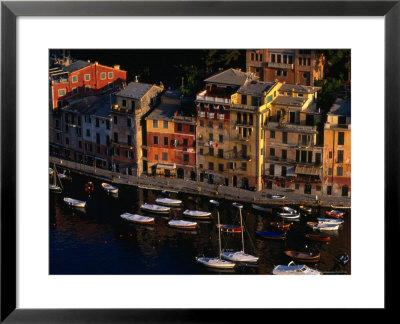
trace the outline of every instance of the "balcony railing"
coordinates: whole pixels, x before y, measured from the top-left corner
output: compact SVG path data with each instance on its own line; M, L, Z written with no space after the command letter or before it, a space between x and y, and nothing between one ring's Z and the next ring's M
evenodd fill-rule
M211 113L209 112L207 117L212 119L213 117L214 119L214 113Z
M268 67L271 68L279 68L288 69L292 69L294 68L294 64L277 63L275 62L268 62Z
M296 132L313 133L317 133L317 126L312 126L297 124L284 123L272 122L268 122L264 127L265 129L274 130L286 130Z
M255 111L260 107L256 106L247 105L236 103L232 103L231 105L231 109L236 110L234 109L242 110L251 111Z
M225 104L229 105L230 103L230 99L228 98L223 98L211 96L206 96L206 91L204 91L196 95L196 100L199 101L204 101L212 103L221 104Z
M218 114L218 118L219 120L223 120L225 115L223 114Z

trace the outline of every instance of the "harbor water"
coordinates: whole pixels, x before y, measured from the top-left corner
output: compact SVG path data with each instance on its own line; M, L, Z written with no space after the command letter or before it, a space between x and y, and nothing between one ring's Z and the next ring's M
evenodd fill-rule
M155 203L155 199L163 195L161 191L120 185L118 195L107 194L101 187L102 181L78 174L72 173L72 182L63 181L63 190L61 194L50 193L49 226L49 242L50 274L125 274L129 275L152 274L169 274L173 275L196 274L270 274L274 266L281 264L286 265L292 260L283 252L287 250L304 251L319 251L321 256L318 263L306 263L309 267L317 269L325 274L351 274L351 210L345 210L344 221L338 230L325 232L330 238L330 242L317 242L308 240L304 234L318 233L307 227L306 223L316 221L317 217L326 218L325 212L329 209L314 206L311 215L301 213L300 220L292 221L285 240L272 240L259 237L255 231L278 231L269 225L271 221L282 221L276 216L277 210L274 205L272 213L260 213L251 208L251 204L245 204L242 211L244 230L244 252L260 257L256 265L239 264L231 271L211 270L197 263L195 258L200 255L212 257L218 256L219 251L217 221L217 209L209 203L210 197L172 192L169 197L183 200L182 208L171 208L170 214L158 215L145 213L139 209L143 203ZM185 218L183 214L184 209L212 211L212 219L198 221L199 227L193 230L174 229L168 226L168 220L173 219L194 220ZM233 202L220 198L219 202L220 224L240 225L239 210L231 206ZM242 250L242 235L237 233L221 233L221 250ZM155 217L154 225L139 225L127 222L119 216L126 212ZM88 205L84 208L72 208L63 203L63 197L85 200ZM349 254L350 260L346 265L341 264L337 258L345 253ZM84 189L88 180L94 183L94 191L89 195ZM300 206L290 205L297 210Z

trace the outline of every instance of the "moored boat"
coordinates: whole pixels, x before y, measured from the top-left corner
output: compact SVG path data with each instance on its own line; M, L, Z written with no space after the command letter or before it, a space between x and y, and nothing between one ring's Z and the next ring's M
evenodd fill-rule
M347 206L335 205L331 205L331 209L332 208L337 210L338 209L351 209L351 206Z
M101 185L103 189L109 193L118 193L118 188L107 183L102 183Z
M273 221L269 223L270 225L270 226L280 229L289 229L291 224L290 223L278 222Z
M69 197L65 197L63 200L65 204L69 205L67 206L78 207L85 207L86 205L86 201L83 201L75 199Z
M183 203L182 202L181 200L166 198L158 198L154 201L158 204L169 206L179 206Z
M307 224L306 225L314 230L327 231L338 230L339 226L339 224L322 224L315 222L307 222Z
M337 218L342 218L344 214L345 213L338 210L329 210L331 211L326 211L326 215L330 217Z
M340 224L344 223L344 220L342 219L323 218L317 218L318 223L323 224Z
M296 213L292 213L278 212L277 215L278 216L285 219L298 219L300 216L300 214Z
M158 213L167 213L170 211L170 207L161 206L153 204L149 204L145 203L146 204L141 205L141 209L149 212Z
M120 215L120 217L126 220L134 223L143 224L154 224L154 219L153 217L149 217L136 214L124 213Z
M190 229L194 229L196 228L198 224L196 222L192 222L181 220L170 220L168 223L169 226L177 228Z
M316 234L307 234L304 236L308 239L315 241L322 242L326 242L330 241L330 237L326 235Z
M256 234L263 238L269 239L282 240L286 238L286 234L282 233L271 232L263 231L256 231Z
M271 213L272 212L272 208L269 208L254 204L252 204L251 207L255 210L259 212Z
M217 228L218 226L222 232L231 233L241 233L242 231L242 227L239 225L231 225L217 224Z
M288 256L296 260L304 262L318 262L320 259L320 253L307 252L295 251L287 250L283 252Z
M228 260L234 262L248 262L253 263L257 262L259 258L255 256L248 254L243 251L231 251L233 252L227 251L225 251L221 253L221 257L226 260Z
M299 208L300 211L305 213L310 214L312 213L312 209L313 208L302 205L300 205Z
M315 269L310 268L306 265L303 264L297 265L292 261L286 266L287 265L281 265L275 266L271 273L274 275L320 275L323 274L319 271Z
M194 218L204 219L208 219L211 217L211 213L209 212L194 210L185 210L183 213L184 216Z
M281 194L271 194L268 196L272 199L285 199L285 196Z

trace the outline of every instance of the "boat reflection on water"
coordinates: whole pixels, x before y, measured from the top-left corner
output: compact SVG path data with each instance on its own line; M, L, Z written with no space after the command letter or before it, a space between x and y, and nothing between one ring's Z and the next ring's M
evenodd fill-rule
M207 267L204 267L202 268L208 272L223 274L236 274L236 273L235 269L223 269Z
M168 228L175 232L180 233L194 235L198 235L199 233L199 229L195 228L197 229L184 229L172 227L170 227Z

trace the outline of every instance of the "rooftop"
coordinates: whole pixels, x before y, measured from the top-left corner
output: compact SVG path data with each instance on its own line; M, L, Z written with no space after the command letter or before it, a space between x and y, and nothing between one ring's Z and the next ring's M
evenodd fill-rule
M265 93L263 92L267 92L277 83L275 82L268 82L254 81L248 80L238 91L238 93L242 94L255 95L261 96Z
M146 117L146 119L153 120L161 120L172 121L173 118L175 114L181 107L180 105L168 104L162 104L158 106Z
M86 67L92 64L94 64L87 61L78 60L74 62L67 66L65 66L64 65L63 70L70 73L81 69Z
M124 89L116 93L117 96L120 96L135 99L140 99L150 90L153 85L144 83L134 82L130 82Z
M110 108L111 100L110 95L105 95L101 97L100 98L100 99L91 104L85 112L87 114L96 116L101 117L109 117L110 113Z
M77 100L73 100L69 101L68 105L63 108L63 109L75 112L81 113L85 113L88 108L97 101L101 99L101 97L95 96L89 96Z
M329 113L328 111L328 115L333 115L350 117L351 115L351 102L340 98L337 98L334 103L331 107Z
M298 107L302 107L307 100L307 98L301 97L295 97L278 95L272 102L272 104L281 105Z
M300 93L314 93L320 90L322 88L320 87L316 87L299 85L291 84L283 84L279 90L282 91Z
M230 68L230 69L218 72L210 77L204 80L204 82L209 83L214 83L240 86L244 84L247 78L247 74L241 70L237 69Z

